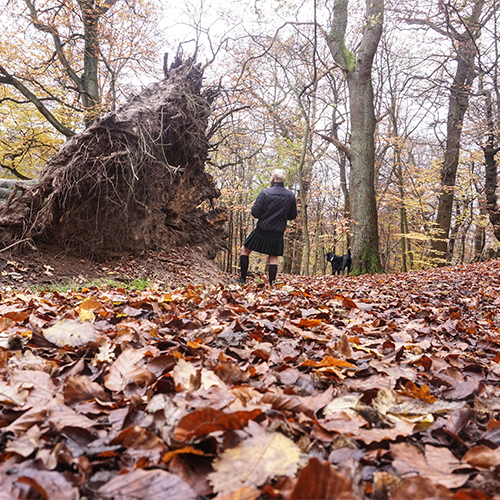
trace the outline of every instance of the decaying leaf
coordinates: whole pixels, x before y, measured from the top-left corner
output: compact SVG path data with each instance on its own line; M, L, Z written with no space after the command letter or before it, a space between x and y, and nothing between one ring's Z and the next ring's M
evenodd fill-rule
M10 403L19 406L23 406L27 399L29 393L28 390L16 388L0 380L0 402Z
M213 386L220 387L226 387L226 384L214 373L210 370L204 369L206 368L197 369L193 364L182 359L179 359L177 364L174 368L172 374L176 384L183 390L191 390L200 388L206 390Z
M116 360L112 365L107 376L105 378L104 384L107 389L119 392L125 389L129 383L141 383L151 381L153 376L145 366L141 366L140 363L145 356L145 352L140 350L132 349L126 349Z
M322 500L326 499L351 500L360 500L358 496L353 492L352 485L352 480L344 475L332 469L331 465L327 461L321 462L316 458L311 458L305 468L301 470L296 484L289 498L291 500Z
M265 483L268 479L277 476L294 476L297 470L301 452L294 442L280 433L255 432L255 435L245 440L236 447L227 450L215 461L213 466L215 471L208 476L215 492L232 491L247 486L253 485L258 487Z
M442 447L439 448L428 445L425 446L425 455L421 454L416 447L405 443L391 444L391 454L394 456L393 465L398 472L403 475L416 474L421 475L429 479L433 482L448 488L458 488L464 485L470 477L466 474L452 474L455 470L460 468L461 464L455 457L448 448Z
M176 475L162 470L149 470L138 469L124 474L118 475L99 488L98 492L103 500L116 500L145 499L167 498L170 500L187 500L194 499L196 495L189 485Z
M66 346L79 347L87 344L95 340L95 332L94 327L90 322L68 319L62 319L53 325L42 330L44 337L53 344L61 347Z
M263 413L258 409L251 411L239 411L231 413L227 413L223 411L210 408L205 409L197 410L187 415L180 421L175 430L173 437L176 441L185 442L197 437L216 431L241 429L245 427L250 420L253 420Z

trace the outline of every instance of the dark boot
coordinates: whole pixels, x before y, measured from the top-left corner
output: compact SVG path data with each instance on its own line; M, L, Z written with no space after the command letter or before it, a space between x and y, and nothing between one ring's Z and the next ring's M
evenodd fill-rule
M277 266L278 265L269 265L269 283L271 286L276 279L277 271Z
M240 274L239 283L245 283L249 264L249 256L247 255L240 255Z

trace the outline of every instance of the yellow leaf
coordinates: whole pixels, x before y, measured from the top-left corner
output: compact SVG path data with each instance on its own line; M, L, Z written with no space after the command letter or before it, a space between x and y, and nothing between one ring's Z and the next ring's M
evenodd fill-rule
M92 310L82 309L79 313L79 317L80 321L84 322L85 321L92 323L95 321L95 315Z

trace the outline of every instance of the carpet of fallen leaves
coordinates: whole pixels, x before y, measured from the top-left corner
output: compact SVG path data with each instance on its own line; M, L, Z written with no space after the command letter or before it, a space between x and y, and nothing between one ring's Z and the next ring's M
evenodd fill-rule
M213 499L224 500L283 499L430 499L483 500L500 498L500 260L397 275L301 277L281 276L272 289L264 284L204 286L188 286L171 291L128 292L93 288L62 294L3 291L0 309L0 499Z

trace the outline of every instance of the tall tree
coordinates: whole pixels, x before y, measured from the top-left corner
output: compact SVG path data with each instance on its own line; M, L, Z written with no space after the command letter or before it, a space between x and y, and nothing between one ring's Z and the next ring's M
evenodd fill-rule
M348 82L351 125L350 158L351 165L350 178L350 215L353 222L352 252L354 273L374 273L382 271L379 253L378 221L374 180L375 158L375 134L376 120L374 110L372 76L373 61L383 30L384 0L366 0L365 23L362 38L355 52L348 50L345 37L348 20L348 0L334 0L334 16L327 38L327 44L336 63L343 69Z
M448 246L453 208L454 190L461 149L461 140L465 116L469 103L472 85L476 75L475 59L477 55L477 47L476 42L481 32L482 24L479 20L486 0L476 0L469 2L460 9L451 2L439 0L438 5L442 19L441 23L430 21L427 16L423 19L408 19L410 24L419 24L429 27L446 37L452 42L456 66L452 84L450 90L448 109L446 141L443 163L441 171L441 187L436 218L437 234L432 243L432 248L436 259L441 263L449 261L451 257L448 253Z
M148 2L129 6L116 0L15 0L9 2L4 0L3 14L10 14L9 21L3 21L11 36L2 47L0 54L0 84L15 89L20 103L33 104L51 126L64 136L71 137L80 124L75 115L84 121L87 126L104 110L114 107L110 102L102 103L103 84L107 82L107 91L113 95L118 74L124 71L125 67L140 60L141 70L145 69L153 55L149 49L154 37L151 32L152 10ZM125 41L120 37L119 30L131 32ZM121 40L120 49L116 49L116 40ZM142 38L141 43L137 43L137 37ZM23 53L18 51L23 46Z

